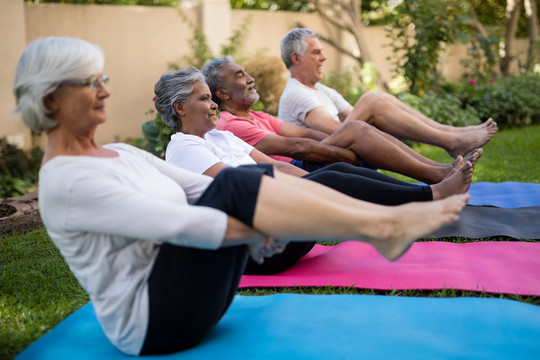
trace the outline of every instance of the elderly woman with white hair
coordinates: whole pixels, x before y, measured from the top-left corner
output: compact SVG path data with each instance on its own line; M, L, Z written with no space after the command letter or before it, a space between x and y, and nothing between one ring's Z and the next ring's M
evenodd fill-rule
M316 184L275 171L271 166L250 166L223 170L216 179L182 170L148 153L125 144L99 145L93 137L97 128L106 121L105 100L111 95L105 86L109 79L103 75L104 57L99 47L79 39L51 37L34 41L23 51L16 69L14 91L23 120L34 132L46 132L48 141L39 176L40 211L48 233L82 286L88 293L105 334L116 347L127 354L155 354L175 352L197 345L223 316L234 296L248 255L258 259L280 252L283 246L278 240L313 239L347 240L356 239L370 243L386 258L395 259L405 252L415 239L457 219L467 196L457 196L426 204L411 204L390 208L358 201Z

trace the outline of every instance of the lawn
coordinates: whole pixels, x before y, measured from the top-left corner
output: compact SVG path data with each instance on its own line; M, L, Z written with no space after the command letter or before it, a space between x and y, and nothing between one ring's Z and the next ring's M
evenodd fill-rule
M66 264L44 230L40 229L30 233L0 237L0 359L10 359L48 331L68 315L79 308L88 301L88 297L71 274ZM500 131L484 149L484 154L477 164L473 181L485 181L496 182L511 181L540 183L540 168L539 164L540 144L540 126ZM365 289L324 287L320 288L252 289L238 291L242 295L263 295L281 292L291 292L311 294L376 294L424 297L460 297L464 296L485 297L501 297L540 305L540 297L524 297L460 291L449 289L437 291L376 291ZM451 158L438 148L416 144L412 146L422 154L435 160L449 162ZM465 241L462 239L448 239L448 241Z

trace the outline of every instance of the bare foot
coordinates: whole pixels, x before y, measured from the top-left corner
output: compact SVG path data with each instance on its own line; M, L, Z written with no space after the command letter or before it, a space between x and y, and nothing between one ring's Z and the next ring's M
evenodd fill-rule
M380 224L380 231L378 236L369 238L366 241L372 244L378 252L389 260L395 261L405 253L416 239L434 232L443 226L459 220L458 215L465 206L469 198L467 194L456 195L440 200L430 202L410 203L394 207L389 211L386 212L387 216Z
M438 184L431 185L433 200L443 199L451 195L462 194L466 193L469 189L472 181L473 167L470 161L465 162L461 156L458 156L454 169L451 174Z
M451 164L452 166L447 174L441 181L441 182L445 180L446 178L450 177L454 174L460 170L463 165L464 161L463 157L459 155ZM439 184L437 183L433 184L430 185L432 185Z
M479 149L475 149L472 154L466 157L465 156L464 162L468 161L472 164L473 170L474 168L476 163L478 159L479 159L483 152L483 149L481 148L477 148Z
M477 125L473 125L460 127L452 127L452 130L456 132L468 132L480 130L495 126L496 127L497 125L492 118L489 118L489 119L482 123Z
M457 139L457 145L452 148L446 150L451 156L455 158L459 155L464 156L475 149L480 148L492 139L498 129L497 125L493 122L491 126L487 126L487 127L466 133L460 134L459 135L455 134L454 135Z

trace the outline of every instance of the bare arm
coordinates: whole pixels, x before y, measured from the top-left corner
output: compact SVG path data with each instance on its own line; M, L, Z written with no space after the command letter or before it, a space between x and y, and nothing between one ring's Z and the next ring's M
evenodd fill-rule
M227 230L226 231L222 246L225 247L237 246L246 244L249 248L252 258L259 263L263 263L265 257L270 257L283 251L287 242L277 241L250 227L234 217L228 216Z
M278 134L279 135L287 137L291 137L308 138L320 141L324 140L329 134L321 131L303 127L294 124L283 122L279 131Z
M301 177L309 173L304 170L299 168L289 163L282 161L278 161L271 158L265 154L255 148L248 154L256 163L261 164L266 163L270 163L274 165L275 169L293 176Z
M343 125L341 122L337 122L323 107L318 107L308 112L305 118L305 123L309 128L323 132L329 135L333 133L339 129ZM340 121L344 121L353 108L351 107L339 114Z
M259 141L255 146L256 149L268 155L278 155L287 156L299 160L318 162L324 163L345 162L356 164L358 163L358 158L354 152L350 150L332 145L328 145L315 140L304 138L292 138L273 134L269 134Z
M214 178L218 175L220 171L228 167L227 165L222 162L218 162L206 170L203 174L211 177Z

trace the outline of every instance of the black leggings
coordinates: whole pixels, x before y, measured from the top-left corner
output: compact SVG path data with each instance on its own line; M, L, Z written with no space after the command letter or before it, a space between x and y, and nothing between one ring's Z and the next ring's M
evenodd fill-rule
M429 201L433 200L432 192L430 187L426 185L418 185L405 182L399 180L367 168L354 166L346 163L336 163L315 171L303 176L305 178L327 186L338 191L355 198L383 205L397 205L415 201Z
M429 201L433 199L431 188L426 185L417 185L401 181L368 168L355 166L345 163L336 163L306 174L304 178L324 185L355 198L383 205L396 205L416 201ZM316 242L292 242L287 247L285 251L268 259L261 265L249 258L244 273L251 275L269 275L281 272L292 266L313 248Z
M166 244L162 244L148 281L149 305L149 320L146 337L140 355L159 354L175 352L195 346L202 340L221 318L233 300L249 254L247 246L228 247L215 250L203 250ZM249 166L223 170L194 205L207 206L219 209L251 226L256 204L262 174L272 175L272 166Z

